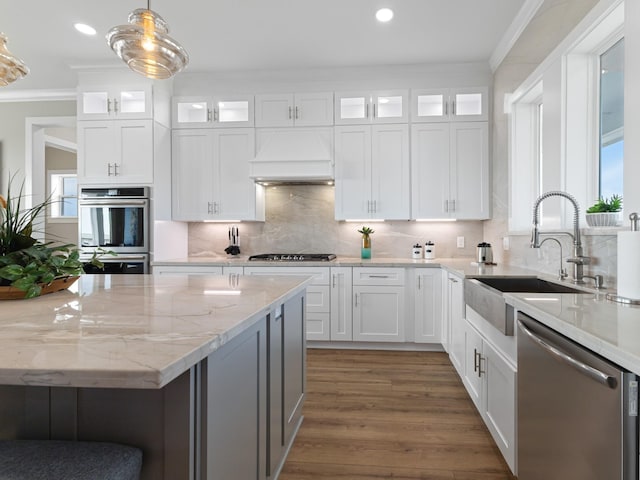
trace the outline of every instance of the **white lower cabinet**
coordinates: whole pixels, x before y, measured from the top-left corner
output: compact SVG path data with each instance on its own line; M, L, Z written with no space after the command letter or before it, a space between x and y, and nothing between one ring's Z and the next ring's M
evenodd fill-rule
M386 268L354 267L353 272L353 341L389 342L405 342L405 301L404 268Z
M441 336L442 315L443 311L442 306L442 274L440 268L420 268L414 270L414 285L415 289L414 296L414 342L419 343L433 343L440 344L442 340Z
M333 341L353 341L353 325L352 321L353 317L352 290L352 267L331 267L331 302L330 323L330 339Z
M449 327L449 342L448 346L450 359L460 376L464 377L465 349L465 326L464 309L463 286L463 279L450 273L446 277L445 281L447 314L447 319Z
M516 367L501 353L475 327L465 320L464 336L465 340L465 356L464 373L460 375L469 394L512 472L515 473L516 455L515 441L516 437Z
M314 281L307 287L306 310L306 336L307 340L316 340L325 341L330 340L330 286L329 282L330 274L330 267L324 267L285 266L279 267L256 267L248 266L244 268L244 275L289 275L314 276Z
M170 265L168 266L153 266L152 269L153 274L185 274L208 275L219 275L223 274L223 267L219 266L189 265Z

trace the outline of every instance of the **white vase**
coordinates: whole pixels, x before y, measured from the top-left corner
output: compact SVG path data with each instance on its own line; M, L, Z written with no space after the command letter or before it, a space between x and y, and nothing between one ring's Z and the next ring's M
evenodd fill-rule
M586 217L587 223L590 227L614 227L622 225L622 212L603 212L601 213L586 213Z

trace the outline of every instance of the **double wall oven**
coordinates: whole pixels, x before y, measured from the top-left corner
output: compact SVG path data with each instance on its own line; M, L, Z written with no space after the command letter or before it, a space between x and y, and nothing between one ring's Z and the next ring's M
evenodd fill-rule
M149 187L106 187L104 188L82 188L80 192L79 207L79 244L81 251L81 259L85 261L85 272L90 273L148 273L150 244L149 239ZM116 255L104 255L99 258L105 265L103 270L93 267L88 261L99 247L115 253Z

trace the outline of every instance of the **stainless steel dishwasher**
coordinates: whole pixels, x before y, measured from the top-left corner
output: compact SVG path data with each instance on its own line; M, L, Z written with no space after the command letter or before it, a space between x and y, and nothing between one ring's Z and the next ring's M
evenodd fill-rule
M518 362L518 480L638 480L638 386L637 377L595 354L524 314L518 313Z

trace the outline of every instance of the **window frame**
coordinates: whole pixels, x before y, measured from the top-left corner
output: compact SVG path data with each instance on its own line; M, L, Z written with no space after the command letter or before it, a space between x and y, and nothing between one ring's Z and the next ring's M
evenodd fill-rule
M74 216L63 216L58 214L61 210L59 203L63 198L75 198L77 204L78 198L78 193L77 189L75 195L56 195L54 190L56 187L60 187L62 182L54 182L55 177L62 179L62 178L77 177L77 170L47 170L47 194L52 203L49 205L47 213L47 222L54 223L78 223L78 215Z

